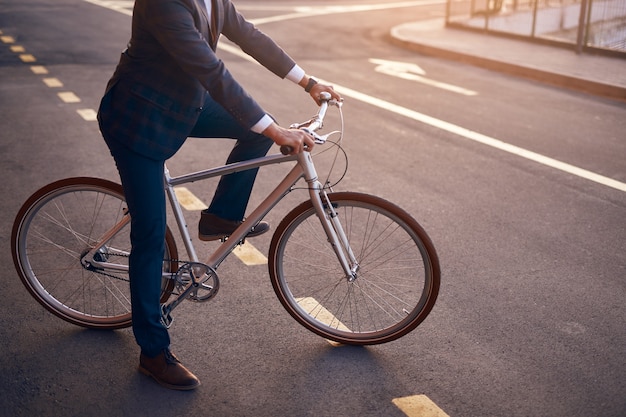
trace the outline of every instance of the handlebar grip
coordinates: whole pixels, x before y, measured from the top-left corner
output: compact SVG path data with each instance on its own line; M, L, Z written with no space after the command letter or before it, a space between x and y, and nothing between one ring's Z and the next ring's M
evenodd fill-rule
M282 145L280 148L280 152L284 155L288 155L292 153L293 152L293 148L290 146L286 145Z

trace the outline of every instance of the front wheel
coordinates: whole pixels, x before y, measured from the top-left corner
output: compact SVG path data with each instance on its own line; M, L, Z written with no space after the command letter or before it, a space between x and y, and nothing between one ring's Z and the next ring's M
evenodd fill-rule
M111 329L131 326L131 308L128 272L128 258L131 250L129 225L124 226L97 248L95 259L110 266L105 268L96 267L84 261L85 255L116 225L126 216L126 205L121 185L106 180L82 177L65 179L50 184L35 192L24 204L16 216L11 237L11 246L14 264L22 281L32 296L49 311L68 322L88 328ZM161 302L166 302L174 285L174 280L165 277L168 273L177 272L177 255L175 241L168 227L165 242L166 251L163 272Z
M439 261L434 247L423 228L406 212L397 206L381 198L361 193L341 192L329 194L329 198L337 214L358 264L356 279L349 279L340 264L311 202L306 201L290 212L278 226L271 243L268 263L271 282L280 302L294 318L307 329L330 340L344 344L365 345L385 343L406 335L420 324L431 311L437 298L440 282Z

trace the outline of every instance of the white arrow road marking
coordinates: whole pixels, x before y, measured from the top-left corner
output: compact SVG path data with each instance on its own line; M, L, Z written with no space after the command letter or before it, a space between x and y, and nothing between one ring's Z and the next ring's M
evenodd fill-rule
M467 96L474 96L478 94L477 92L457 86L423 77L426 73L422 68L415 64L410 63L377 59L371 58L370 62L377 65L375 71L407 80L419 82L428 85Z
M376 71L387 74L397 76L407 75L407 79L409 79L416 74L421 75L425 75L426 73L419 65L411 63L378 59L371 58L368 62L378 65L375 69Z
M371 105L434 127L473 141L481 143L492 147L536 162L582 178L626 192L626 183L621 182L536 153L462 127L395 104L325 80L317 77L318 82L333 85L335 90L345 97L349 97ZM220 49L240 57L258 65L258 63L239 49L224 42L219 45Z

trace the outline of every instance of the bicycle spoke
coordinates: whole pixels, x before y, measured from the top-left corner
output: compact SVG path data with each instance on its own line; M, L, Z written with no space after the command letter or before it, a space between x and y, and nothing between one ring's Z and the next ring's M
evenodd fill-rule
M346 238L355 255L358 266L355 277L346 276L311 204L305 203L298 207L280 224L270 247L271 257L270 273L274 288L284 306L302 325L327 338L338 342L359 344L382 343L400 337L415 328L426 316L434 303L438 286L430 283L440 277L432 275L431 266L436 260L433 248L424 244L425 235L407 214L389 203L376 197L354 193L330 193L329 197L334 207Z
M90 178L71 178L52 183L35 193L23 206L17 216L12 235L14 241L12 248L20 277L34 297L50 311L65 320L82 326L98 328L119 328L131 325L131 308L128 272L128 258L130 254L130 228L115 229L115 234L109 231L123 219L125 202L121 186L105 180ZM166 228L166 259L177 259L175 243L170 231ZM162 298L163 303L171 293L172 282L164 277ZM82 257L89 252L93 253L96 264L83 263ZM163 267L164 272L172 270L173 262L164 262ZM99 262L112 265L110 269L98 269ZM111 235L108 242L98 243L104 235Z

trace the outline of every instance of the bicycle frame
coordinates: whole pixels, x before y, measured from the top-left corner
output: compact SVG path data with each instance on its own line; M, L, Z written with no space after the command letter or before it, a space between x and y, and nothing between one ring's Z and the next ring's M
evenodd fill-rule
M235 247L241 243L252 227L260 221L272 210L300 179L304 178L308 185L309 195L329 239L349 279L353 279L358 268L353 254L332 206L327 199L323 186L319 181L310 152L305 151L297 155L286 155L276 154L175 177L171 177L167 168L164 175L166 192L177 224L188 254L192 262L199 262L183 213L182 208L174 192L174 187L187 183L221 176L237 172L290 161L297 159L298 162L269 195L254 209L243 223L210 255L205 264L214 269L218 268L221 263L232 251ZM330 212L327 217L324 207Z

